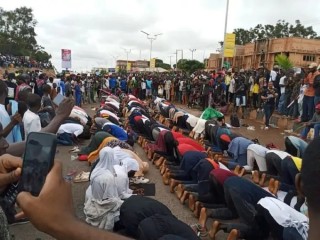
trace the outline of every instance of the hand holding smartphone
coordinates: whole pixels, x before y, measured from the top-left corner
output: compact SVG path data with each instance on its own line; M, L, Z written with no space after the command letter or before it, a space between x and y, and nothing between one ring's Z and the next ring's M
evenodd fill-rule
M46 176L50 171L53 165L56 151L57 142L56 135L54 134L38 132L31 132L27 138L26 146L24 155L21 176L20 180L16 183L9 185L5 191L1 195L0 199L0 203L7 217L9 222L14 220L15 211L14 206L18 193L22 191L30 192L34 196L38 196L45 182Z

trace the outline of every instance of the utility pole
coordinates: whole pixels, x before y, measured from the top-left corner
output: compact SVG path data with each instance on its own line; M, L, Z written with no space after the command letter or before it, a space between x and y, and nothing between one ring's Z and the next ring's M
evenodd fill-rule
M224 41L222 49L222 54L221 69L224 65L224 53L226 42L226 34L227 30L228 16L229 4L229 0L227 0L226 9L225 20L224 35Z
M172 67L172 60L171 62L172 55L168 56L170 59L170 67Z
M123 48L123 49L126 53L127 60L126 58L127 62L126 67L127 70L128 62L128 57L130 52L131 54L131 49L127 49Z
M175 67L177 70L177 60L178 50L175 51L177 52L172 53L176 55L176 62L175 63L176 67Z
M188 49L190 50L192 54L192 58L191 58L193 61L193 53L197 50L195 49Z
M162 33L154 34L150 34L146 32L141 30L141 32L147 36L147 39L151 40L150 41L150 63L152 58L152 57L153 41L157 39L157 36L162 35Z

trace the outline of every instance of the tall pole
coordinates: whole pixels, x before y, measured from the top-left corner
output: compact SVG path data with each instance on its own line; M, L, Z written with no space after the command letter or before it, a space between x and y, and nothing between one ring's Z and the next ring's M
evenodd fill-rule
M126 53L127 61L126 66L126 70L128 66L128 57L130 52L131 54L131 49L127 49L123 48L123 49Z
M197 50L195 49L188 49L190 50L192 54L192 58L191 58L193 61L193 53Z
M153 41L156 40L157 36L162 35L162 33L155 34L151 34L141 30L141 32L147 36L147 39L151 40L150 41L150 62L151 64L152 53Z
M150 38L150 62L152 58L152 50L153 40L155 40L155 38Z
M170 60L170 67L172 67L172 61L171 60L172 56L171 55L169 56Z
M228 14L229 4L229 0L227 0L226 9L225 20L224 35L224 41L222 50L222 54L221 69L224 65L224 53L226 42L225 43L226 37L227 28L228 18Z

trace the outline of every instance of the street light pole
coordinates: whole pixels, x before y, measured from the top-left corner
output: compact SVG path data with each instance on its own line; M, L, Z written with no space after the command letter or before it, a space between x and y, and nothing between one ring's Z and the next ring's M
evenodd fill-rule
M222 49L222 54L221 69L224 65L224 53L226 42L225 43L226 39L227 26L228 20L228 16L229 4L229 0L227 0L226 9L225 20L224 35L224 41Z
M127 70L128 64L128 57L130 52L131 54L131 49L127 49L123 48L123 49L126 53L127 61L126 68Z
M172 67L172 60L171 62L172 55L168 56L170 59L170 67Z
M193 59L193 53L197 50L195 49L188 49L191 51L192 55L192 61Z
M147 39L151 40L150 41L150 61L151 63L152 55L153 41L157 39L157 36L162 35L162 33L154 34L150 34L146 32L141 30L141 32L147 36Z

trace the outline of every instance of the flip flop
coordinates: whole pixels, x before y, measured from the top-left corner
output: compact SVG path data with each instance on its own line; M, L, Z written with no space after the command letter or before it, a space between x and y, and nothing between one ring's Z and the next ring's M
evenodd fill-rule
M74 179L75 184L76 183L85 182L89 181L89 178L90 172L85 172L84 171L80 172Z
M73 148L68 151L69 152L71 152L77 149L79 149L79 147L78 146L74 146Z

